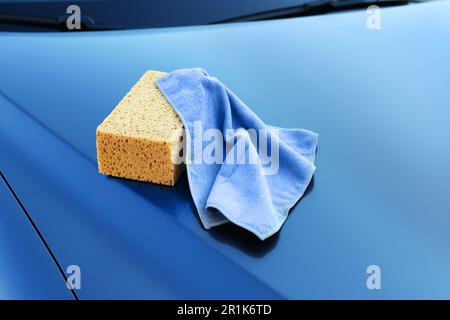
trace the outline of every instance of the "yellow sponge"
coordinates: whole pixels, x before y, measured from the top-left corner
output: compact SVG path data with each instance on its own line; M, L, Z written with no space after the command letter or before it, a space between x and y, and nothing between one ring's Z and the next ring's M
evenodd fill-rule
M108 175L168 185L174 185L185 167L181 164L175 164L179 152L183 134L183 125L175 111L165 98L156 85L156 80L167 73L157 71L147 71L102 123L98 127L96 133L97 155L99 172Z

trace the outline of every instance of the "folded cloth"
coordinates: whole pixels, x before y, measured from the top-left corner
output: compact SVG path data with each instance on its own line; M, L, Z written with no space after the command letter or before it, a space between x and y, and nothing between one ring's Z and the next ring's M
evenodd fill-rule
M201 221L206 229L225 223L230 221L250 231L263 240L277 232L287 218L290 208L302 197L315 171L314 164L318 134L302 129L286 129L268 126L222 83L201 68L177 70L159 79L157 85L181 118L185 128L185 157L190 191Z

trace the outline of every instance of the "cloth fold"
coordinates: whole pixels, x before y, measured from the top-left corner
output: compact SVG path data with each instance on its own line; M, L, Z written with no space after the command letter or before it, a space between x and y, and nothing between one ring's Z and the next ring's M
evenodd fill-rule
M185 147L184 151L190 190L202 224L207 229L230 221L250 231L262 240L266 239L278 231L287 218L290 208L301 198L312 178L315 168L314 164L318 135L311 131L303 129L285 129L267 125L229 89L217 79L211 76L202 68L176 70L159 79L156 84L178 114L185 126Z

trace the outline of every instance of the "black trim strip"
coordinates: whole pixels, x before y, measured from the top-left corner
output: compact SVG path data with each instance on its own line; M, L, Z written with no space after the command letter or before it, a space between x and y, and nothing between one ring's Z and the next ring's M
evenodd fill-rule
M50 248L48 244L39 230L33 220L24 206L11 186L6 178L0 170L0 175L17 202L26 216L28 220L32 226L47 250L57 267L59 271L63 277L66 284L68 283L67 281L67 277L63 269L57 260L55 256ZM70 290L75 300L79 300L77 295L74 289L72 287Z

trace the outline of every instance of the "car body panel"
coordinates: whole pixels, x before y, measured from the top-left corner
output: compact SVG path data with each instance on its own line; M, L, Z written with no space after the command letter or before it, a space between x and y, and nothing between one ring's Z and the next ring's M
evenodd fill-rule
M450 240L450 199L447 195L450 184L449 109L450 57L450 1L437 1L382 9L382 29L369 31L366 26L367 14L364 10L274 21L183 28L66 34L2 34L0 88L6 108L0 108L0 146L4 153L0 159L0 167L27 208L61 264L79 264L83 273L83 289L77 293L82 298L450 298L450 253L447 246ZM174 188L106 177L97 173L94 130L143 73L150 69L167 71L194 66L201 67L220 79L249 105L268 124L284 127L302 127L318 132L320 136L314 181L309 193L295 206L280 233L262 242L237 227L226 225L207 232L201 227L191 200L185 175ZM383 290L368 290L366 267L374 264L381 267Z
M2 167L6 168L7 178L15 189L19 190L21 199L64 269L71 265L79 265L81 272L81 289L76 292L80 299L182 298L223 297L247 298L251 297L270 298L281 298L279 294L233 262L179 224L177 215L188 215L188 219L194 217L187 184L179 183L176 188L172 188L152 185L150 189L148 184L109 178L98 174L95 161L85 157L25 114L3 99L0 110L0 145L6 157L2 157Z
M64 278L57 268L49 253L46 249L27 218L25 214L10 191L5 181L0 176L0 299L74 299L71 293L67 288Z

